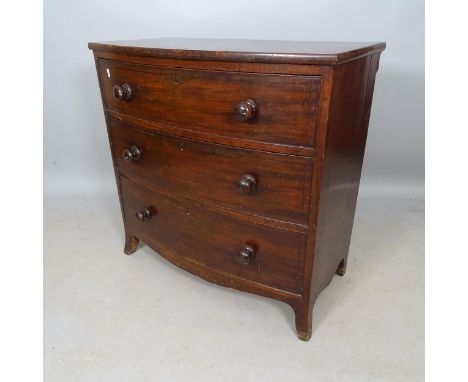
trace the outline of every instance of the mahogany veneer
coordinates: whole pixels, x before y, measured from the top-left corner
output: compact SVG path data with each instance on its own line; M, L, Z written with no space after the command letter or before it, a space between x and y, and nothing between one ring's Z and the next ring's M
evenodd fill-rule
M316 298L336 274L343 276L345 272L366 140L376 72L385 43L337 43L235 40L157 39L88 44L94 53L122 210L126 237L125 254L132 254L141 240L171 262L188 271L214 283L288 302L295 312L297 333L300 339L307 340L311 337L312 310Z

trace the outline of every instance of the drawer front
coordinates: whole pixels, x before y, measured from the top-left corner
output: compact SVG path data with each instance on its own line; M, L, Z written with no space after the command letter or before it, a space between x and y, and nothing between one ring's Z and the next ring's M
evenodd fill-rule
M291 292L299 292L298 278L300 266L303 257L305 245L305 235L248 223L229 216L222 215L204 208L202 204L184 199L177 199L160 194L154 190L121 176L120 181L120 189L127 230L147 244L162 255L182 256L210 267L254 282Z
M199 200L221 205L228 208L244 212L296 223L307 223L313 162L312 158L275 154L200 142L147 131L129 126L113 120L109 120L109 134L114 162L120 171L133 173L146 181L164 189ZM132 150L139 153L134 157Z
M230 137L272 143L310 147L314 147L321 79L316 76L307 76L256 74L178 69L168 69L134 64L130 65L103 60L98 60L98 66L105 108L123 114L142 119L174 125L182 128Z

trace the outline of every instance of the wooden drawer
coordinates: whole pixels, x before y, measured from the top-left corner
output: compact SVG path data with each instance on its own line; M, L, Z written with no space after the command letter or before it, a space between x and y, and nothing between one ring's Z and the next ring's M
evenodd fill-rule
M114 120L109 120L109 134L114 162L120 171L135 174L140 178L161 188L199 200L217 204L235 210L291 222L307 224L307 220L313 164L312 158L275 154L200 142L151 132L123 124ZM132 147L138 149L140 153L139 157L132 154ZM126 153L127 160L123 158Z
M230 137L262 142L310 147L314 146L321 81L320 76L279 75L179 69L168 69L152 66L120 63L104 60L98 60L98 69L101 82L103 100L106 109L142 119L169 124L185 129Z
M121 195L127 230L144 242L148 244L165 257L182 256L221 272L225 272L254 282L291 292L299 292L298 275L305 248L306 235L244 222L230 216L221 215L206 208L202 204L182 198L173 198L121 176L119 178ZM151 213L145 217L145 208ZM139 217L142 221L137 220L136 214L140 212ZM253 249L253 253L248 250Z

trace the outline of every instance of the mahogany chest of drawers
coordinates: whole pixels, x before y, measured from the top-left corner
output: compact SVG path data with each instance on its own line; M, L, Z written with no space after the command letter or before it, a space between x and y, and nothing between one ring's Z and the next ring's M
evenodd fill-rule
M234 40L156 39L88 44L94 54L125 229L125 254L132 254L141 240L170 262L192 273L215 283L283 301L293 307L299 339L310 339L313 304L320 292L328 285L334 274L343 275L345 271L361 172L376 73L385 43L332 43Z

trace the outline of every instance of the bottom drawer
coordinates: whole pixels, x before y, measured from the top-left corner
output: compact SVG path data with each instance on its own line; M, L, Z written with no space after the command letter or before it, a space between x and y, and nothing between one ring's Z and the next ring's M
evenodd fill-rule
M204 208L202 203L164 195L149 187L120 176L119 181L124 215L127 231L147 244L162 255L166 253L191 259L215 270L231 274L260 284L295 293L300 293L299 271L305 249L306 235L251 223Z

